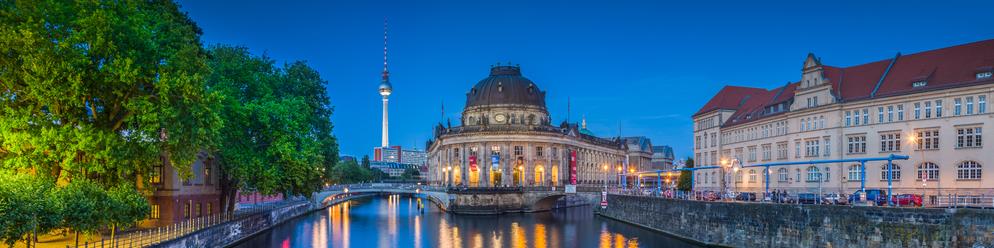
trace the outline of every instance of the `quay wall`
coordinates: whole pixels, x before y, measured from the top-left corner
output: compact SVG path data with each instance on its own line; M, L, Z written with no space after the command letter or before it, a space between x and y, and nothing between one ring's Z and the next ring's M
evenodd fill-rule
M639 196L609 195L607 208L596 210L600 215L667 233L680 238L698 242L707 245L741 247L852 247L857 248L878 247L994 247L994 211L983 209L942 209L820 205L800 205L732 202L709 202L681 200Z

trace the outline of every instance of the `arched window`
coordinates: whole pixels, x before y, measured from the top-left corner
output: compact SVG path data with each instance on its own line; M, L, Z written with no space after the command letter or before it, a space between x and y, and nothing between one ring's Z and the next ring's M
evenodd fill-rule
M965 179L969 180L976 179L981 179L981 175L982 169L980 164L974 161L966 161L961 163L957 167L957 179Z
M809 166L807 169L807 182L818 182L821 178L820 172L818 168L814 166Z
M755 170L753 169L752 169L748 171L749 181L750 183L754 183L757 182L757 174Z
M853 164L848 167L848 181L861 181L862 177L862 169L860 164Z
M778 171L778 182L786 182L789 180L788 177L788 170L785 168L779 168Z
M937 164L930 162L924 162L918 166L917 171L917 176L919 180L930 180L934 181L939 179L939 167Z
M891 167L892 174L891 175L891 180L900 180L901 178L901 167L897 164L892 164ZM881 180L888 180L887 175L887 164L883 164L881 167Z

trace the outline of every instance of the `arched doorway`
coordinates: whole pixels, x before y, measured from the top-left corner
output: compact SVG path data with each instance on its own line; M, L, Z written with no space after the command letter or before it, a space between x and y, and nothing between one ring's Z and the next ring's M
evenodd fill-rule
M545 170L544 172L544 167L540 165L539 165L535 167L534 176L534 184L535 186L539 186L543 185L544 180L544 176Z
M498 168L495 168L490 170L490 178L491 186L500 186L502 183L502 170Z
M454 185L459 185L462 183L461 170L459 166L455 166L457 167L453 167L453 172L452 170L453 175L452 176Z
M517 163L514 167L512 172L513 184L515 186L521 186L523 182L523 165L519 163Z
M553 165L551 169L551 186L558 186L559 178L559 168L557 165Z
M479 185L480 177L480 173L479 169L475 168L471 168L469 174L469 186L474 187L478 187Z

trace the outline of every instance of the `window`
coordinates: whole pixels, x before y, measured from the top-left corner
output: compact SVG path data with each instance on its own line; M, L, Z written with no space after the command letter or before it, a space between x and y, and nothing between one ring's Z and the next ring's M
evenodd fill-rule
M934 105L935 111L935 117L937 118L941 118L942 116L942 100L935 100L935 107Z
M150 183L156 186L161 186L162 182L163 169L163 165L160 163L156 163L154 164L153 164L151 173L150 178Z
M539 146L537 146L535 151L536 155L536 156L541 157L543 156L543 147Z
M711 147L716 147L717 143L718 143L716 139L716 133L712 133L710 134L711 138Z
M932 129L928 130L921 130L917 131L917 136L915 140L918 150L928 150L939 149L939 133L938 129Z
M866 136L861 135L859 136L851 136L847 137L847 153L851 154L866 153Z
M198 217L202 216L202 207L201 203L196 203L196 216Z
M454 148L453 153L453 158L459 159L461 157L460 154L460 149L458 148Z
M717 176L716 172L712 172L711 175L711 180L712 184L717 184L718 180L717 181Z
M756 147L754 146L752 146L748 148L748 160L749 162L753 162L756 161Z
M892 122L893 120L893 106L888 106L887 109L887 122Z
M884 123L884 108L882 107L878 107L878 123Z
M772 145L770 144L765 144L763 145L762 146L763 160L768 161L772 159Z
M798 182L800 182L801 178L801 172L800 168L796 168L798 169L795 169L796 173L795 181Z
M957 128L957 148L967 148L982 147L982 127L969 127L965 128Z
M960 163L957 167L957 179L964 180L977 180L981 179L981 175L982 171L980 164L974 161L967 161Z
M891 164L891 180L896 181L900 180L901 178L901 167L897 164ZM887 173L888 171L887 164L885 164L881 166L881 177L880 179L884 181L888 180Z
M973 97L966 97L966 114L969 115L973 114Z
M914 103L914 119L920 119L921 113L920 103Z
M787 169L783 168L779 168L781 169L778 169L778 182L787 182L789 181Z
M701 145L701 136L696 136L695 139L695 149L700 149Z
M750 169L748 173L749 179L749 183L756 183L757 181L757 174L755 170L754 169Z
M824 145L825 143L824 152L824 156L826 157L830 156L831 146L830 137L824 137Z
M206 215L211 215L212 213L213 208L212 203L207 203L206 206Z
M848 171L848 181L861 181L862 177L862 168L860 164L854 164L849 166Z
M851 115L850 111L845 111L845 125L846 127L851 126Z
M986 107L987 109L986 100L986 96L984 95L980 95L982 96L978 96L978 113L982 114L986 113Z
M976 74L976 79L984 79L991 78L993 73L989 71L987 72L980 72Z
M151 204L150 209L150 219L159 219L160 217L160 205L158 204Z
M818 102L818 98L819 97L815 96L813 98L813 106L815 106L815 107L819 105ZM816 81L817 83L817 80Z
M821 180L821 174L818 168L814 166L809 166L807 169L807 182L817 182Z
M514 146L513 150L514 148L513 154L516 156L521 156L523 153L523 147L521 146Z
M191 207L190 203L184 203L184 206L183 217L188 219L189 217L190 219L191 211Z
M857 111L854 111L854 118L853 125L856 126L860 125L860 119L859 110L855 110Z
M927 85L927 81L923 80L919 81L916 81L912 83L913 88L923 87Z
M917 176L919 180L930 180L934 181L939 179L939 167L937 164L930 162L924 162L918 166Z
M784 143L778 143L777 146L777 159L781 160L786 159L787 159L788 156L787 147L788 146L786 142L782 142Z
M958 116L961 115L961 105L962 101L961 98L955 98L954 101L954 115Z
M211 171L215 163L213 158L209 158L205 161L204 166L204 176L205 184L208 185L213 185L213 181L211 175Z
M824 182L829 182L830 180L831 175L830 171L830 167L825 167L824 170Z
M800 141L795 141L795 158L800 158L801 154L801 145Z
M820 149L819 144L819 140L806 140L805 143L805 156L808 157L815 157L819 155L819 151Z
M904 111L903 104L901 105L897 105L897 111L898 121L903 121L904 119Z
M901 147L901 133L889 133L885 134L880 134L880 152L895 152L900 151Z
M926 101L925 103L924 101L925 118L927 119L932 117L932 110L931 105L932 107L932 103L928 101Z

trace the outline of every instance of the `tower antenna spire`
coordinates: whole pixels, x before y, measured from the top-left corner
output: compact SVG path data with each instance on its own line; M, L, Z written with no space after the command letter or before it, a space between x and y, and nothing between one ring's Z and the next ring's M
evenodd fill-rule
M388 59L388 24L386 16L384 19L384 34L383 39L384 43L383 52L383 64L382 81L385 82L389 82Z

